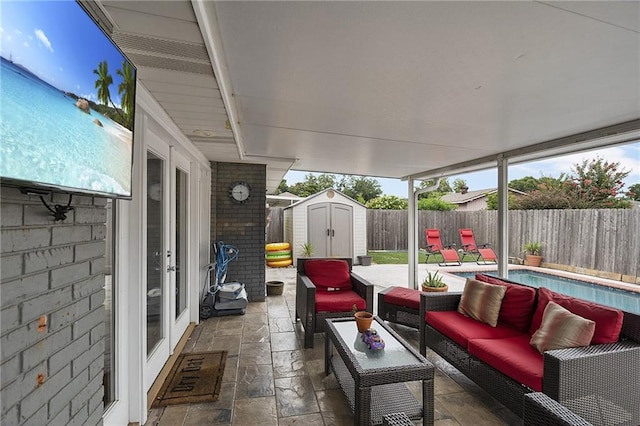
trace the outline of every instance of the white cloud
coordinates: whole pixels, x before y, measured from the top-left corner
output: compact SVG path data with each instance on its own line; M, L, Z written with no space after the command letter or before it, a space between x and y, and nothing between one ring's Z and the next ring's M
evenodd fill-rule
M37 38L44 44L46 48L53 52L53 49L51 44L47 37L43 31L37 28L34 32L36 37Z

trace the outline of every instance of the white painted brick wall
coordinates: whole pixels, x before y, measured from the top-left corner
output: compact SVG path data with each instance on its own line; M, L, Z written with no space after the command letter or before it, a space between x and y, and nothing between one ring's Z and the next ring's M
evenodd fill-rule
M102 425L103 370L105 345L104 308L104 262L106 226L106 200L74 195L71 205L75 207L64 222L55 222L38 197L25 195L12 188L2 187L0 194L0 372L2 379L0 386L0 397L2 401L0 424L15 425L27 424L42 425ZM47 199L52 204L67 204L67 195L53 195Z

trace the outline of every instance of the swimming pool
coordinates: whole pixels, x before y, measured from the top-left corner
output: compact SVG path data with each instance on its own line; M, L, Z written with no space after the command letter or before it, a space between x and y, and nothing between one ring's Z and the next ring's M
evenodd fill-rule
M553 291L613 307L636 314L640 314L640 293L636 293L602 285L599 285L540 272L527 270L510 270L508 279L525 284L536 288L545 287ZM471 278L475 277L476 272L449 272L453 275L465 278ZM491 272L481 271L487 275L498 276L495 271Z

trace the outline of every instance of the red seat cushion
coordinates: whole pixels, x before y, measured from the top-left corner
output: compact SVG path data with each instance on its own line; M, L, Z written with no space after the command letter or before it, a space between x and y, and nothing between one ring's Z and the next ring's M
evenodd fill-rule
M353 290L343 290L341 291L316 291L315 302L316 302L315 311L318 312L344 312L351 311L355 303L358 310L366 310L366 301L362 298Z
M352 289L352 285L348 263L344 260L338 259L315 259L304 261L304 269L305 273L316 287L331 290L348 290Z
M425 322L463 347L467 348L469 340L478 338L495 339L517 336L525 333L511 327L501 324L494 327L465 316L457 311L428 311L425 316ZM527 339L527 343L531 336L526 335Z
M470 354L516 381L527 386L536 391L542 391L543 367L543 355L540 353L529 344L529 336L525 334L520 335L503 339L474 339L469 342L468 350Z
M505 281L501 279L483 274L476 274L476 280L484 281L493 284L506 286L507 288L499 313L498 322L511 326L528 334L531 324L531 320L535 306L536 292L534 288Z
M454 249L441 249L440 252L446 262L459 262L459 257L457 251Z
M490 260L494 261L497 260L497 256L493 249L487 248L479 248L478 251L481 255L484 260Z
M553 301L573 313L584 318L594 321L596 324L594 334L590 344L614 343L618 341L622 326L624 315L622 311L616 309L557 293L550 290L542 286L538 291L538 304L532 320L530 334L533 335L540 327L544 311L549 301Z
M418 290L407 288L398 287L394 287L384 295L384 302L388 304L396 305L411 308L418 310L420 302L420 296L421 292Z

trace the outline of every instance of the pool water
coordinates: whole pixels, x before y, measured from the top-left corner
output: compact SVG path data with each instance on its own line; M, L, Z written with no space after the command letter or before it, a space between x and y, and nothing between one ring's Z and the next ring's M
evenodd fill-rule
M508 276L509 280L519 282L536 288L543 287L547 288L558 293L564 294L587 300L604 305L614 307L622 310L640 315L640 293L636 293L606 286L594 284L586 282L534 271L524 270L510 270ZM466 278L474 278L477 272L464 272L456 273L450 272L454 275ZM497 276L497 272L490 272L482 271L488 275Z

